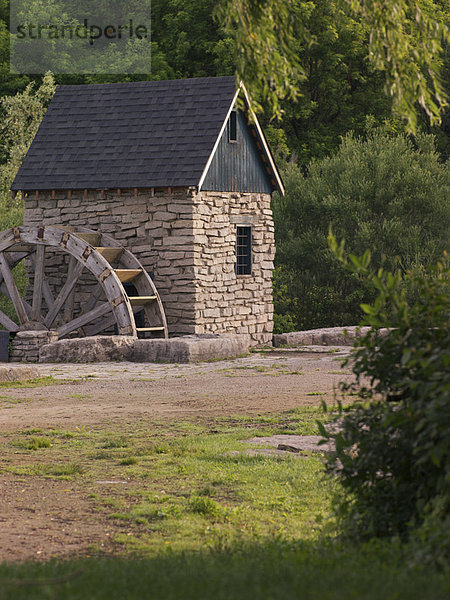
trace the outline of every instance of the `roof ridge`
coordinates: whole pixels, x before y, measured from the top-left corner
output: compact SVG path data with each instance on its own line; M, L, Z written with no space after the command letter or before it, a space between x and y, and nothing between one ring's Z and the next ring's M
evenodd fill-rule
M72 84L57 84L57 90L91 88L89 89L98 88L104 88L136 86L148 87L152 85L163 84L175 85L177 83L183 83L188 82L192 83L207 82L217 82L221 81L229 83L233 80L236 81L234 76L221 76L217 77L212 76L208 77L178 78L163 80L149 80L124 82L102 83Z

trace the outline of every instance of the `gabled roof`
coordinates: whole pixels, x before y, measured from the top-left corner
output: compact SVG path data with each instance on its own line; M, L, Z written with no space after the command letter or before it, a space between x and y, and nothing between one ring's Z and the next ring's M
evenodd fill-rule
M12 185L12 191L169 187L198 186L237 95L236 83L234 77L219 77L176 80L70 86L59 86L37 133Z

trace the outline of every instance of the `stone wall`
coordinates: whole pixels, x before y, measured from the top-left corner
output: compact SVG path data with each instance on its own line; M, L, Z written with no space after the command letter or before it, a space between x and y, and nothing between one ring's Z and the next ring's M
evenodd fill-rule
M186 363L231 358L247 354L249 349L249 337L244 335L223 335L205 334L200 336L190 335L165 339L137 339L126 336L97 336L74 339L64 339L42 346L39 355L39 362L67 362L78 363L116 361Z
M98 192L90 190L86 195L81 191L56 192L54 199L51 192L40 192L38 199L34 194L27 195L24 225L48 225L85 226L110 234L134 253L153 276L164 305L171 335L214 333L241 333L250 335L254 343L271 343L273 310L271 288L274 248L273 227L269 194L206 192L198 192L193 188L175 188L171 190L140 190L137 195L131 190ZM237 225L251 225L253 241L253 275L235 276L235 253L236 229ZM55 256L53 260L53 282L57 288L62 258Z
M11 362L38 362L41 347L57 341L58 339L58 333L55 331L23 331L17 333L14 337L11 344L11 354L10 358Z
M273 262L275 250L270 194L207 192L200 192L194 196L195 276L197 286L196 303L196 333L210 332L214 333L229 332L248 334L258 343L271 344L273 325L272 280ZM236 226L252 226L252 275L235 275L235 262Z
M155 284L164 302L170 332L174 334L195 333L195 286L193 282L193 248L192 201L188 201L188 189L174 189L171 195L167 189L153 194L149 191L140 191L136 197L133 190L122 190L119 197L116 191L112 192L106 191L102 199L101 192L89 191L86 197L82 191L73 191L70 199L68 192L56 192L54 199L51 193L40 192L39 197L31 195L26 198L24 225L62 225L74 227L84 226L110 234L137 256L147 270L154 275ZM56 257L53 261L53 272L58 273L64 268ZM172 276L176 264L176 276ZM57 276L53 284L58 286ZM85 283L89 285L89 277Z

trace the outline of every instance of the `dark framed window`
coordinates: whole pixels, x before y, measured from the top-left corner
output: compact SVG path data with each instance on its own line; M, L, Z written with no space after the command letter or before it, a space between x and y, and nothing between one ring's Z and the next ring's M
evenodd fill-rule
M236 275L250 275L252 271L252 230L251 226L237 226L236 239Z
M229 121L229 142L237 142L237 112L233 110L230 114Z

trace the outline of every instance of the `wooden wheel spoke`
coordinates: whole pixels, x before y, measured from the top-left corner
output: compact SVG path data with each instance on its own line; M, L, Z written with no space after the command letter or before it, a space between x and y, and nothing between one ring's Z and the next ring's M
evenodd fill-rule
M38 245L36 251L35 267L32 306L32 312L31 317L33 321L38 321L41 315L42 301L43 294L44 272L45 245Z
M10 319L7 315L0 310L0 323L8 330L13 332L18 331L19 327L15 322Z
M29 319L21 297L18 290L12 274L10 266L4 252L0 252L0 269L9 294L10 298L13 303L21 325L28 323Z
M12 269L17 266L18 263L29 255L29 252L25 253L26 252L6 252L5 250L5 256L8 263L10 267L10 269ZM1 285L4 281L3 273L0 270L0 283Z
M5 296L11 300L11 297L9 291L6 286L4 282L3 282L1 283L0 284L0 290ZM31 317L32 309L31 305L24 299L22 297L22 302L29 318Z
M81 273L84 267L84 264L78 262L74 267L71 276L71 278L67 280L63 287L60 291L57 297L48 313L44 323L47 328L50 328L59 312L73 289L76 284Z
M54 296L51 290L50 285L46 276L43 272L43 283L42 281L43 296L47 305L47 309L50 310L55 302ZM31 257L32 266L35 271L36 269L36 257L34 253Z
M48 310L49 310L53 307L55 300L54 296L47 278L46 278L44 274L43 283L43 293L45 301L47 305Z
M64 322L69 322L73 319L74 299L75 294L74 293L74 289L72 289L66 300L64 310L64 319L63 317ZM73 271L78 262L72 255L69 260L68 271L68 280L71 280L73 275Z
M8 255L7 256L9 262L12 267L16 266L18 263L29 255L31 251L25 252L21 252L11 251L4 254Z
M114 315L112 315L105 319L100 323L94 325L86 329L86 335L91 336L97 335L98 333L115 325L116 324L116 320ZM140 307L133 307L133 313L135 314L141 310Z
M93 309L77 317L68 323L63 325L57 330L60 337L67 335L76 329L80 328L94 320L103 316L112 310L111 306L108 302L104 302Z
M93 309L104 292L103 288L99 285L94 289L87 303L85 308L85 312L88 312Z

